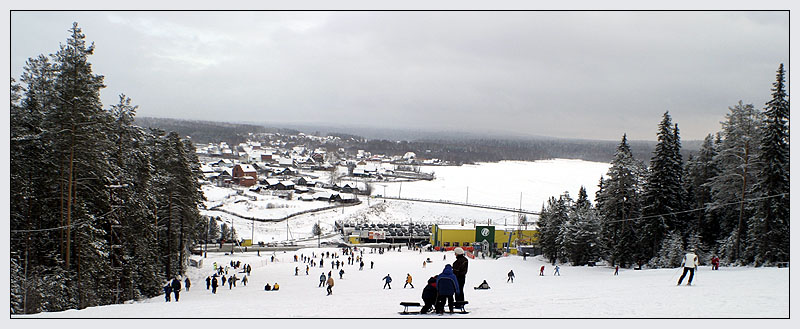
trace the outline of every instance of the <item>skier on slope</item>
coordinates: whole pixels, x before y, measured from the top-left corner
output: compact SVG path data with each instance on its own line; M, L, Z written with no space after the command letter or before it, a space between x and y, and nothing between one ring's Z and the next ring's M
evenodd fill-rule
M386 289L387 285L391 290L391 286L390 284L392 281L392 279L388 273L382 280L385 280L385 286L384 284L383 289Z
M554 275L553 273L554 277L556 275L560 276L560 268L557 264L554 269Z
M403 288L404 288L404 290L407 285L411 285L412 290L414 287L412 283L412 277L409 272L408 274L407 272L407 278L405 284Z
M695 249L691 249L690 251L686 253L682 261L681 265L683 268L683 272L679 279L677 285L680 285L688 271L690 273L687 285L691 285L693 278L695 270L699 264L698 257L695 253Z
M540 276L544 276L544 273L545 267L543 264L540 269L540 273L539 274Z
M508 271L508 276L507 283L509 282L513 283L513 282L515 275L513 271L513 268L509 273Z

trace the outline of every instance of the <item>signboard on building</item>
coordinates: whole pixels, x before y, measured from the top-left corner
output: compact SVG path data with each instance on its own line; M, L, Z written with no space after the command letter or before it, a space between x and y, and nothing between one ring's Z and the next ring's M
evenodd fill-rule
M475 231L475 242L481 244L481 251L487 251L492 249L494 245L495 230L494 226L476 226Z

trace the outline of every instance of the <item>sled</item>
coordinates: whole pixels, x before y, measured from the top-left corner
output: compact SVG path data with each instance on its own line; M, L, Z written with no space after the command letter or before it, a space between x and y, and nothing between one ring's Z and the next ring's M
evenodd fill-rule
M409 312L408 309L410 307L421 307L421 304L418 302L401 302L400 305L405 307L403 312L398 312L401 314L420 314L420 312L418 311Z
M408 307L421 307L422 305L417 302L401 302L400 305L405 307L403 311L398 313L402 315L411 315L413 314L418 315L423 314L418 311L408 311ZM454 310L460 310L460 312L444 312L444 314L468 314L469 312L465 310L465 305L469 303L468 301L456 301L453 305ZM424 314L436 315L437 313L433 310L430 312Z

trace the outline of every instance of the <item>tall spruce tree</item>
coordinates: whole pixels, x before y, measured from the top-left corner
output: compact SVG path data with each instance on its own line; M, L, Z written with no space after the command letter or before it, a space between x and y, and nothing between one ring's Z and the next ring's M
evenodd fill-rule
M750 241L749 246L754 257L754 261L757 266L767 263L784 262L789 260L789 193L790 189L789 170L789 128L788 124L790 109L784 83L786 73L781 63L772 90L772 99L766 103L762 132L760 140L761 151L758 156L759 170L756 175L757 181L753 188L753 196L764 198L756 203L756 209L754 215L749 219Z
M617 148L606 178L601 180L600 189L597 194L596 204L601 220L601 235L606 257L612 264L619 264L623 267L638 261L641 255L637 248L637 228L633 219L640 217L641 213L641 184L644 168L642 163L634 159L627 141L627 136L623 135L622 139Z
M737 105L729 107L730 112L726 116L726 121L722 122L721 142L714 160L720 171L718 175L710 180L707 184L711 189L712 196L711 209L719 214L723 241L720 251L721 255L731 262L749 263L752 255L745 254L744 242L747 241L747 224L745 220L752 214L753 206L746 200L752 197L752 186L755 179L755 166L760 150L759 137L763 115L750 104L744 104L740 101Z
M597 260L600 255L600 243L599 239L600 229L600 224L596 212L588 198L585 187L581 186L577 199L569 214L569 219L565 226L566 230L564 235L566 239L565 246L567 257L573 265L580 266Z

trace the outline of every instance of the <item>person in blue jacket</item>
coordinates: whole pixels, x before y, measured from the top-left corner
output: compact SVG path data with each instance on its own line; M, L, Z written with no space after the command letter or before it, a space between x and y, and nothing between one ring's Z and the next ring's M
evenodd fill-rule
M391 283L392 281L392 277L391 279L390 274L388 274L381 280L385 280L385 285L384 283L383 289L386 289L387 285L390 290L391 288L390 282Z
M445 301L447 301L451 313L453 312L454 306L454 294L459 291L458 279L453 272L453 268L450 264L446 264L443 271L440 275L439 273L436 283L438 295L435 308L438 314L443 314Z

